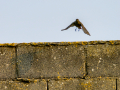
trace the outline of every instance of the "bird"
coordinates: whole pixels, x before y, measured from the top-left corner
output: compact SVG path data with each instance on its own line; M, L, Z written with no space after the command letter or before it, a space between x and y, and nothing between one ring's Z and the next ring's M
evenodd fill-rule
M62 31L66 30L71 27L76 26L78 29L82 29L84 32L86 34L90 36L91 36L87 29L86 29L82 23L82 22L79 21L79 19L75 19L77 20L73 22L66 28L61 30ZM83 28L81 28L81 27L82 27ZM75 30L76 32L76 29Z

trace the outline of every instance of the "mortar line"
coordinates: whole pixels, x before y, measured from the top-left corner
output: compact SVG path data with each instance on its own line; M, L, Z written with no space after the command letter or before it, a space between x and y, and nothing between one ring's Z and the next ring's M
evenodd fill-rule
M117 78L116 80L116 90L117 90Z
M48 83L49 81L47 79L47 90L49 90L49 87Z

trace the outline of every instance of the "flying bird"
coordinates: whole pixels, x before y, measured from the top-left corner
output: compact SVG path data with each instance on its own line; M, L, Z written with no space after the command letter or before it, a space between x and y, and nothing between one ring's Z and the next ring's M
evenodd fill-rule
M82 23L82 22L79 21L79 19L75 19L77 20L72 23L66 28L61 30L62 31L66 30L71 27L75 26L79 29L81 29L85 32L84 33L90 36L91 36L89 32L87 30ZM81 28L81 27L82 27L83 28ZM75 30L76 32L76 29Z

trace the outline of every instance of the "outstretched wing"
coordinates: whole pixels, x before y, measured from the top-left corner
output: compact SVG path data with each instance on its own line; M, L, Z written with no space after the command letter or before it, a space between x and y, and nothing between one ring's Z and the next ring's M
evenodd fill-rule
M66 30L71 27L75 26L74 22L75 23L74 21L72 24L70 24L67 28L60 30L62 31Z
M82 23L80 24L82 24L82 28L85 34L89 35L90 36L91 36L87 29L86 29Z

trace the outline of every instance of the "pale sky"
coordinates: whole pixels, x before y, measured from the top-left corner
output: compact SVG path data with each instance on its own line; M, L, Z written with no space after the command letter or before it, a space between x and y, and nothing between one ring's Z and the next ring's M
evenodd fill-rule
M0 0L0 43L20 43L27 42L25 43L34 42L61 42L63 41L68 42L85 41L104 40L102 41L109 40L120 40L120 0ZM91 36L85 34L81 29L78 33L78 31L75 32L76 27L72 27L67 30L63 31L60 30L65 28L77 19L77 18L82 22L89 32L90 32Z

